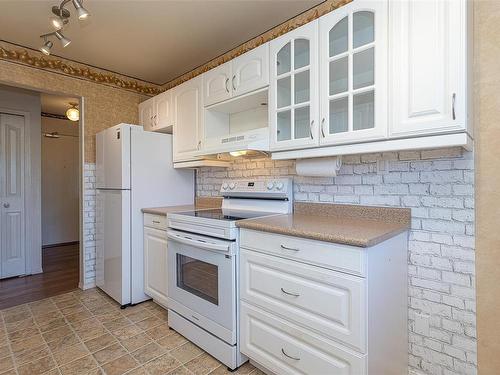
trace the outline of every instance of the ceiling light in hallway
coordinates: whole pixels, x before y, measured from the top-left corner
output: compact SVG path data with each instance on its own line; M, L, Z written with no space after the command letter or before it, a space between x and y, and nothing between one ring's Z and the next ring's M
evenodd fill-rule
M76 107L79 105L76 103L68 103L72 106L66 112L66 117L71 121L79 121L79 111Z

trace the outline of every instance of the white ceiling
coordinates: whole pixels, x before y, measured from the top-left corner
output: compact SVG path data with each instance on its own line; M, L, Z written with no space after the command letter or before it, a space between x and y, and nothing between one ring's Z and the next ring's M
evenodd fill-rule
M72 13L71 21L63 33L74 41L64 50L55 40L52 54L158 84L163 84L256 36L323 1L315 0L179 0L175 1L85 0L84 5L92 15L83 23L77 21L71 2L67 7ZM41 46L40 35L51 31L48 20L51 15L51 5L57 5L58 1L20 1L0 0L0 39L37 49Z

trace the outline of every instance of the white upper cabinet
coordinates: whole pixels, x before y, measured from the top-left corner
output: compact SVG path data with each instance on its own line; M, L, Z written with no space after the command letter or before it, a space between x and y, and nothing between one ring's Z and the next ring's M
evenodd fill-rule
M269 84L269 43L266 43L238 57L203 74L204 86L204 105L207 106L265 87Z
M233 96L238 96L258 89L267 86L269 83L269 43L266 43L238 57L231 61L232 70L231 87Z
M280 150L309 147L318 145L318 114L319 110L318 91L318 20L316 20L294 30L270 42L270 78L269 101L270 145L272 151Z
M349 143L386 138L387 131L387 1L354 1L322 17L319 24L320 108L320 144Z
M231 98L232 94L231 81L231 61L226 63L208 71L203 76L204 98L204 105L208 106L225 100Z
M174 162L187 161L197 159L194 155L202 146L203 127L202 118L203 101L202 88L202 76L198 76L174 88L172 95L174 109L173 146Z
M467 0L433 0L431 1L391 1L389 5L390 25L390 38L391 92L390 99L391 107L390 136L395 137L432 134L467 130L468 104L467 89L472 90L468 85L467 64L469 53L467 41L468 35L467 31L468 19L472 12L467 12Z
M154 106L154 112L153 131L163 131L173 125L174 118L172 100L172 91L170 90L162 93L155 97Z
M153 131L154 117L153 119L154 113L154 102L155 98L151 98L139 104L139 125L143 126L144 130L149 131Z

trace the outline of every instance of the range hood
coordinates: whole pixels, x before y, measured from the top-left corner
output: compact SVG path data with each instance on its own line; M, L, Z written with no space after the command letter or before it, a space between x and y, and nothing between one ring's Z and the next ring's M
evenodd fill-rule
M242 151L260 151L265 152L269 151L269 130L266 126L265 128L261 128L249 130L243 132L222 137L206 138L202 151L200 151L200 155L228 153Z

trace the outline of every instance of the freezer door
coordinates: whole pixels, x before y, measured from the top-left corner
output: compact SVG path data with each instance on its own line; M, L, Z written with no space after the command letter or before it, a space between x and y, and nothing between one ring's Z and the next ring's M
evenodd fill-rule
M106 189L130 189L130 138L131 126L127 124L120 124L100 132L96 136L96 187Z
M131 302L131 254L130 231L130 190L98 190L96 194L96 285L123 306Z

